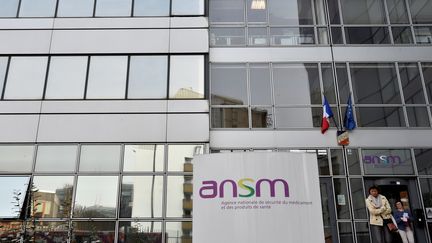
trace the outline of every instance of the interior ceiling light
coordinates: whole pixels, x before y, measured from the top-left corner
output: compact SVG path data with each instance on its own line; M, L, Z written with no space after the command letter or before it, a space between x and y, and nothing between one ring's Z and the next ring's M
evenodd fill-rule
M266 8L266 4L265 0L252 0L251 9L261 10Z

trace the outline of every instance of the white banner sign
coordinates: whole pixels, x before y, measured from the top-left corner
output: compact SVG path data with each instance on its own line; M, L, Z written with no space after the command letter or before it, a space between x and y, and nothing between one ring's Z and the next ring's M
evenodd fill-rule
M255 152L248 152L244 153L224 153L201 155L194 158L193 241L197 243L256 243L273 242L296 243L324 243L324 237L317 160L315 154L271 152L267 153Z

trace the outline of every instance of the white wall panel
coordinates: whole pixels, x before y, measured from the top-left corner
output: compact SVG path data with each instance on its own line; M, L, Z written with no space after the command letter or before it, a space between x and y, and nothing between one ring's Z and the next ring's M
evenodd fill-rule
M0 115L0 142L11 142L9 143L18 142L35 142L36 140L38 121L39 115Z
M168 114L167 137L167 142L207 142L209 139L209 114Z
M87 100L85 101L43 101L42 109L42 113L165 113L167 110L167 100L141 100L143 101L127 100L112 101L102 100Z
M29 19L23 18L11 18L7 19L0 19L0 29L6 30L9 29L50 29L53 27L54 19L52 18L27 18Z
M366 47L334 47L334 57L336 61L349 61L353 62L357 61L362 62L362 61L371 62L378 61L376 62L385 61L393 62L396 61L410 62L425 61L432 61L432 48L424 46L410 47L402 47L398 46L392 47L370 46Z
M207 100L168 100L168 112L209 112L209 101Z
M209 26L208 21L209 20L205 17L172 17L171 19L171 23L170 27L173 28L206 28Z
M170 21L170 17L164 17L154 18L146 17L144 18L56 18L54 24L54 28L59 29L70 29L105 28L138 28L142 29L147 28L169 28Z
M42 115L38 135L38 142L164 142L166 139L166 115L162 114L90 114L86 115L81 114L79 115Z
M41 101L4 101L0 102L0 113L39 113L41 109Z
M188 52L197 53L208 52L209 50L208 33L208 29L170 29L170 52L175 53Z
M51 30L2 30L0 33L0 54L31 54L48 53L49 51L51 36Z

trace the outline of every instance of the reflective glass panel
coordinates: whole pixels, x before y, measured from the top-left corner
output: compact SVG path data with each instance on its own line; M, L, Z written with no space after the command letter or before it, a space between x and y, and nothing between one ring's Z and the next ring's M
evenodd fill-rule
M246 0L247 12L247 22L250 23L266 23L267 21L267 14L268 16L267 8L262 6L257 5L257 1L255 0Z
M291 27L289 28L270 28L271 42L272 45L281 46L299 45L306 44L315 44L315 35L313 27Z
M342 28L338 27L333 27L329 30L331 31L332 43L335 44L344 44L343 36L342 32Z
M98 218L115 217L116 213L118 180L118 176L79 176L77 180L77 185L75 198L74 217L85 218Z
M152 98L166 98L167 94L168 56L132 56L130 58L128 90L128 98L134 99L145 98L149 99Z
M239 23L244 22L245 16L245 5L244 0L213 0L209 2L209 18L211 23Z
M48 243L56 243L67 242L68 238L69 222L65 221L56 222L38 221L36 225L35 232L35 242Z
M270 74L270 70L268 64L251 64L249 67L250 90L251 100L251 105L271 105L272 103L271 91Z
M253 107L251 108L252 128L272 128L274 124L274 120L273 109L270 107Z
M245 64L212 64L211 67L211 105L244 105L248 104L247 89L247 70Z
M312 113L311 108L275 108L276 125L275 123L276 128L308 128L313 127L312 117Z
M318 25L326 25L327 23L326 14L326 2L323 0L313 0L314 5L315 9L315 13L316 23Z
M329 163L328 158L328 154L327 150L315 150L316 156L317 154L318 163L319 175L330 175Z
M406 125L404 117L403 110L401 107L358 107L354 109L358 110L357 111L357 125L364 127L405 127Z
M349 44L390 44L389 32L387 27L345 27L345 31L346 43Z
M173 171L192 172L191 161L194 155L203 154L204 152L204 146L202 145L168 145L168 169L169 171Z
M0 172L30 172L32 168L34 152L34 145L5 145L0 147Z
M328 28L324 27L322 28L317 28L318 38L318 43L316 44L330 44L330 38L329 40L330 36L329 38Z
M136 16L168 16L169 14L170 5L170 1L168 0L134 0L134 6L133 15Z
M125 145L123 171L135 172L142 171L162 171L164 162L164 145Z
M96 3L96 9L95 16L131 16L132 0L97 0Z
M127 72L127 66L128 58L125 56L92 56L90 61L89 74L87 88L87 98L92 99L101 99L105 98L110 99L121 99L125 97L126 78Z
M432 103L432 63L422 63L422 68L425 85L427 94L429 99L429 103Z
M189 56L171 56L170 61L169 97L173 99L185 99L204 98L204 56L200 55L191 55Z
M1 197L0 198L0 218L18 218L25 196L29 181L29 177L0 177L0 193Z
M330 207L335 207L330 203L332 195L331 190L331 181L329 184L327 178L326 179L322 178L320 178L320 187L321 201L324 231L324 238L329 242L333 242L332 239L333 238L332 231L331 215L330 211Z
M264 46L268 45L268 39L267 28L253 28L249 27L248 30L248 45L253 46Z
M210 28L210 45L213 46L243 46L246 44L245 41L245 28L229 28L225 27L223 28Z
M212 111L211 116L212 128L248 128L248 109L246 108L213 108Z
M420 190L422 193L424 206L425 208L429 208L432 207L432 179L426 178L420 178L420 182L421 190Z
M428 26L415 26L414 29L415 39L417 44L431 44L432 42L432 27Z
M21 17L54 17L56 6L56 0L39 0L37 1L33 0L21 0L19 15Z
M33 212L34 215L39 218L65 218L69 217L72 207L72 202L73 184L74 176L35 176L33 179L34 186L38 191L34 193L34 197L39 204Z
M115 227L116 223L115 221L111 222L105 221L93 221L89 222L85 221L81 222L77 221L78 222L73 222L73 238L72 242L87 243L114 243L115 237Z
M404 174L408 175L414 173L410 150L406 149L362 149L362 156L364 171L365 174L370 175L382 175L380 174L395 175Z
M350 67L355 103L360 104L400 104L401 102L399 87L395 68L393 64L351 64Z
M395 45L396 44L410 44L414 43L411 31L411 29L408 25L407 27L392 27L392 32Z
M345 169L344 162L343 153L341 149L332 149L330 150L332 165L332 169L333 175L345 175Z
M288 104L309 104L318 102L320 105L321 103L321 98L319 98L319 101L316 98L316 90L310 88L310 83L315 83L317 79L319 81L318 68L316 64L275 64L273 67L273 75L275 98L275 102L277 105Z
M169 176L167 179L167 211L166 213L167 217L171 217L192 218L192 190L193 186L192 181L192 176Z
M409 126L412 127L430 127L429 117L427 112L427 108L425 107L406 107L407 114L408 118Z
M192 242L192 222L190 221L184 221L182 222L166 222L166 234L167 242L171 243L182 242Z
M123 176L120 204L121 204L120 211L120 217L128 218L143 217L149 217L153 218L162 216L162 204L163 182L163 176Z
M350 178L350 183L351 197L353 205L354 217L356 219L367 219L367 212L366 207L364 202L365 194L363 188L363 183L362 179L358 178Z
M324 95L330 104L336 104L336 95L335 93L336 89L334 84L334 80L333 69L331 64L326 63L321 65L322 81L323 83Z
M409 20L406 6L405 1L401 0L386 0L389 13L390 22L393 24L402 24L404 23L408 24Z
M89 17L93 16L94 0L59 0L57 14L58 17Z
M329 15L329 19L331 24L339 24L341 23L339 7L338 0L327 0L328 9Z
M132 222L128 221L124 222L119 222L119 226L118 233L119 242L126 243L135 243L139 242L146 243L158 243L162 242L162 226L161 222L142 222L136 221Z
M401 81L405 103L408 104L425 104L425 99L419 70L417 64L413 63L414 64L408 64L401 63L399 66L399 73Z
M346 104L351 93L350 90L350 86L348 80L349 80L347 71L346 64L338 63L336 65L336 72L338 89L339 93L340 103L345 104Z
M432 149L414 149L415 158L416 160L417 168L419 175L432 175Z
M173 15L203 15L204 13L204 0L171 0L172 2L171 11Z
M292 1L280 0L267 1L269 10L269 21L271 25L307 25L314 24L312 10L312 6L311 1L305 0L294 0Z
M384 24L386 23L384 6L383 1L375 0L341 0L340 2L341 6L344 24Z
M8 57L0 57L0 93L4 92L3 91L3 89L5 78L8 62Z
M120 145L82 145L81 148L79 171L107 172L110 171L119 171L119 167L121 147Z
M432 23L432 14L431 16L432 10L432 1L430 0L408 0L408 2L411 13L412 20L414 24L428 24Z
M334 178L334 189L336 206L337 216L338 219L350 219L350 215L349 198L347 188L347 183L345 179L339 178ZM342 241L340 242L344 242L346 241Z
M0 17L16 17L17 13L18 3L19 5L19 0L3 0L1 4L2 5L0 9Z
M356 235L357 243L370 243L371 241L369 234L369 231L368 222L355 222L356 231Z
M35 171L42 172L70 172L75 171L77 158L77 145L39 145L37 149L36 163L35 167Z
M361 175L360 164L358 153L358 150L356 149L346 149L346 152L348 164L348 170L350 175Z
M63 57L53 56L50 61L50 65L47 84L45 98L48 99L83 99L87 72L87 63L88 57L82 56L77 56Z
M46 73L47 63L48 57L11 57L8 75L5 89L4 98L7 99L41 99L44 87Z

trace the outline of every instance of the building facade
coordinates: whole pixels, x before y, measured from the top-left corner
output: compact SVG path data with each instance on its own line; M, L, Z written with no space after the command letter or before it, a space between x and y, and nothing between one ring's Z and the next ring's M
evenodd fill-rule
M393 204L398 199L416 216L415 235L417 242L431 242L432 224L432 47L432 0L92 0L1 0L0 17L0 189L0 241L8 242L19 239L51 242L192 242L193 156L202 153L282 151L314 153L318 157L325 243L370 243L368 216L364 201L369 186L377 184ZM352 101L357 128L349 132L350 146L338 146L335 129L342 126L349 96ZM327 133L321 135L322 104L324 97L328 100L335 116Z

